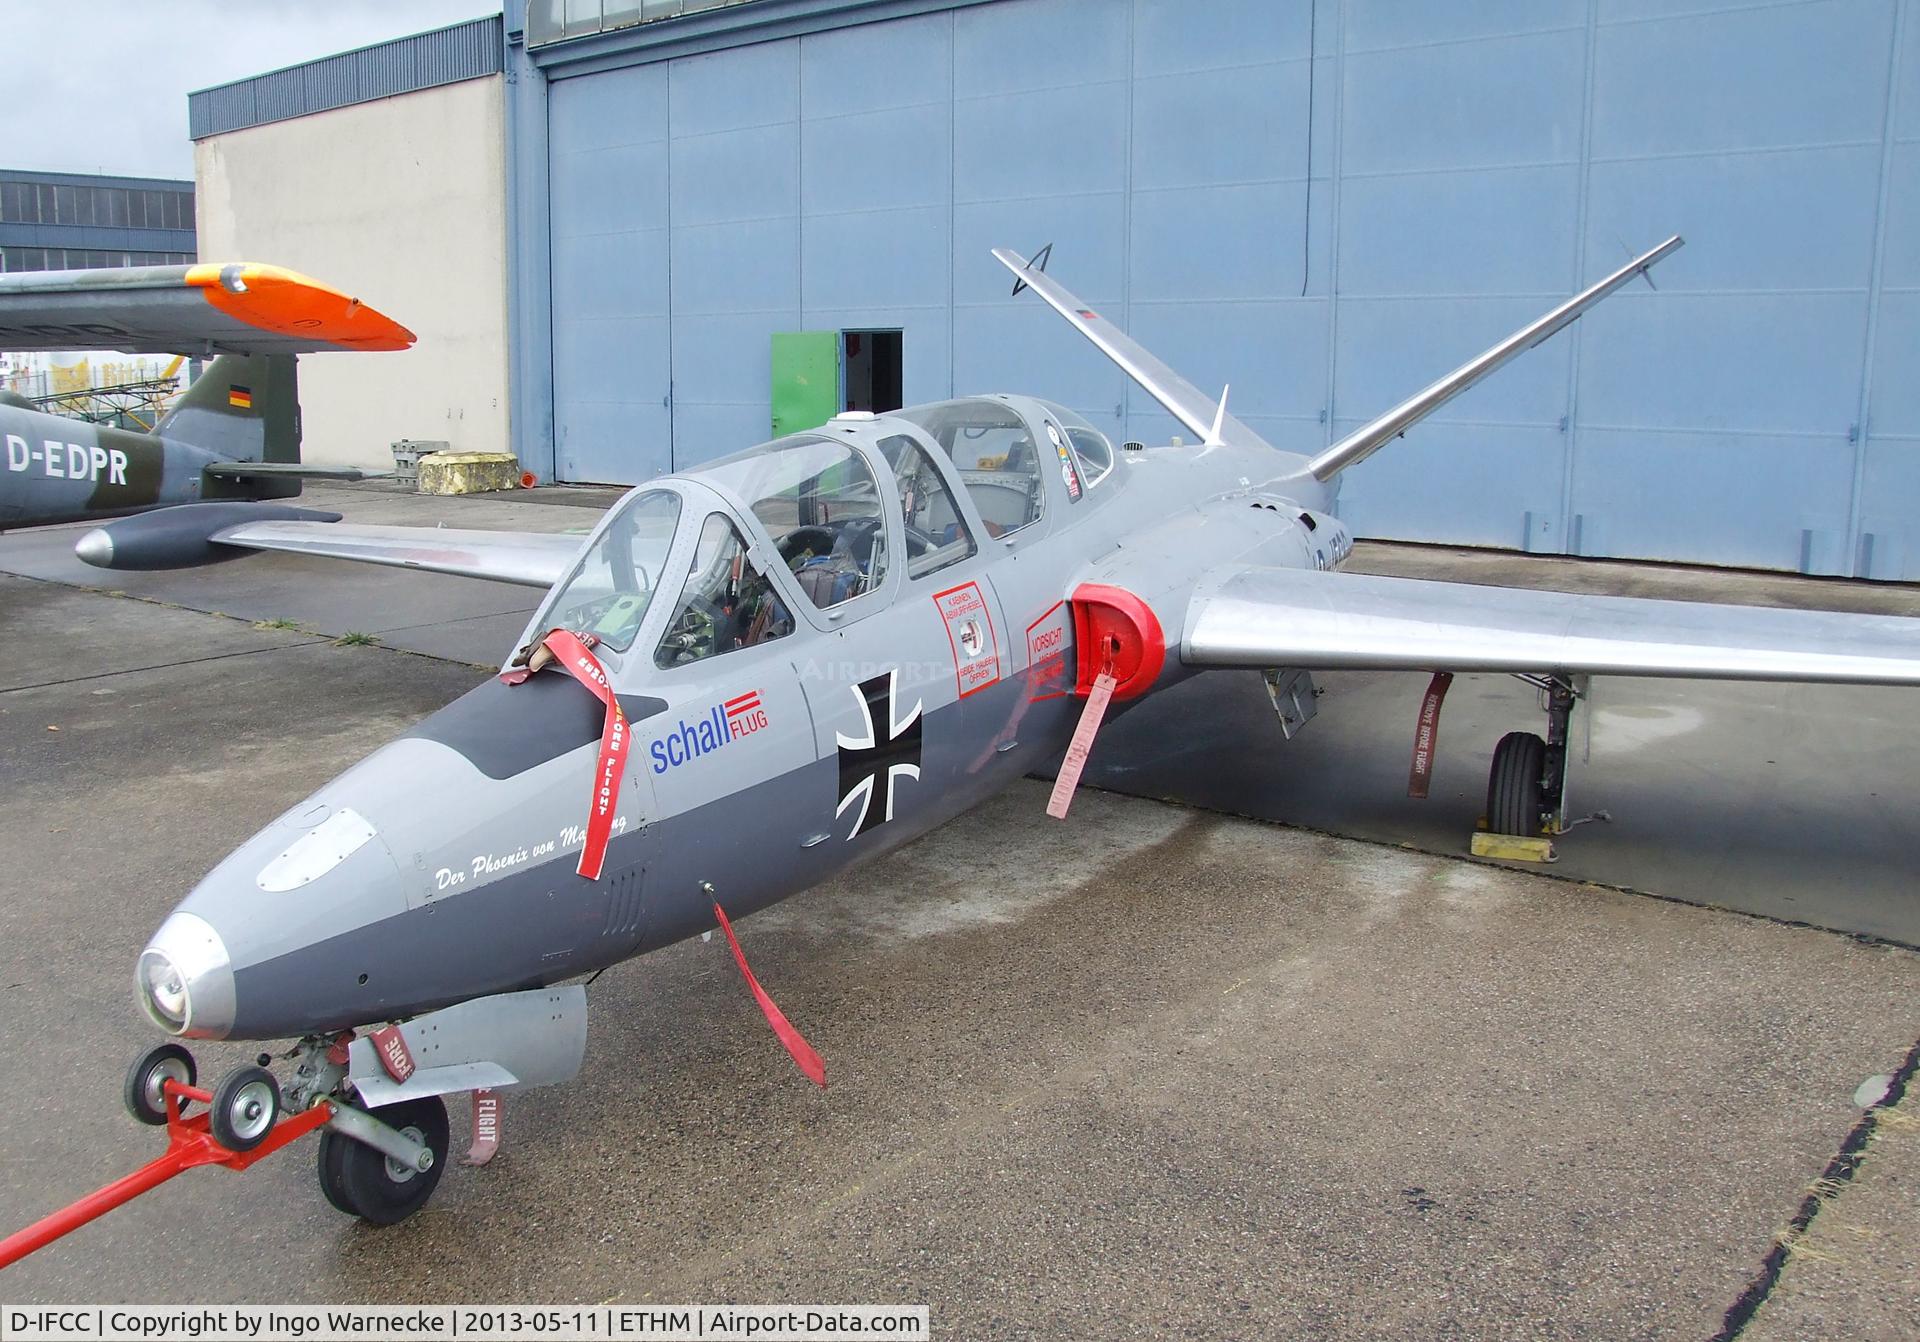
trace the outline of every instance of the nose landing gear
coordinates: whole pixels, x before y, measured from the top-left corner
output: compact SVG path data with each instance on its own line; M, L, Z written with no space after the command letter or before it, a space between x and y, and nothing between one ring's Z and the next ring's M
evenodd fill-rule
M368 1123L383 1127L421 1148L412 1158L370 1145L362 1138L332 1127L321 1134L317 1165L321 1191L335 1209L381 1227L400 1222L424 1205L438 1184L450 1146L450 1127L445 1102L437 1095L384 1106L376 1119L353 1110Z

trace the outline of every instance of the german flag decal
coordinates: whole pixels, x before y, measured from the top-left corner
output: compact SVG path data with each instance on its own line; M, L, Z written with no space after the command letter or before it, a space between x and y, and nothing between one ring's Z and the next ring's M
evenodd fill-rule
M251 389L245 386L233 385L229 391L229 403L230 407L245 409L251 409L253 402Z

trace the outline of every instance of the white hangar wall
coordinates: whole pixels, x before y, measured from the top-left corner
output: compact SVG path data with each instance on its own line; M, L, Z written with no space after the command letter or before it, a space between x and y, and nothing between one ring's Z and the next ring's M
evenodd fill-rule
M197 223L201 257L215 261L247 259L291 267L367 301L414 331L419 341L404 354L314 354L300 360L305 458L313 462L391 468L390 442L400 438L447 440L455 451L509 451L503 76L493 74L204 136L196 141Z

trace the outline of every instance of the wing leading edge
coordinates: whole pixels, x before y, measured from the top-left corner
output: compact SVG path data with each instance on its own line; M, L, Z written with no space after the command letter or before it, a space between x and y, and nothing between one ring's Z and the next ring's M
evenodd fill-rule
M108 522L85 533L74 546L77 557L94 567L136 571L188 567L235 557L235 550L261 550L344 559L547 588L568 574L585 541L585 535L341 523L338 515L268 503L216 500L159 509Z
M402 351L415 343L413 333L374 308L313 278L273 265L239 262L20 273L0 277L0 350L87 349L168 353L295 353L340 350Z
M1219 569L1202 582L1190 603L1182 635L1182 660L1197 666L1517 672L1920 686L1920 619L1537 591L1414 579L1274 568Z
M566 576L586 539L585 535L292 521L264 521L240 524L213 533L213 543L244 548L352 560L547 589Z

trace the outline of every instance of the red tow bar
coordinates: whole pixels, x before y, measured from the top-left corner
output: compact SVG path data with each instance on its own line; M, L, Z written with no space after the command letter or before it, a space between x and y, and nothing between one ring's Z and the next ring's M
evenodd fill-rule
M188 1101L211 1105L212 1093L169 1077L162 1082L167 1108L168 1149L164 1154L132 1173L80 1199L69 1206L0 1241L0 1269L9 1265L193 1167L216 1164L240 1171L328 1122L333 1112L331 1102L321 1101L300 1114L280 1120L257 1145L243 1152L224 1148L211 1134L206 1112L185 1118L180 1110Z

